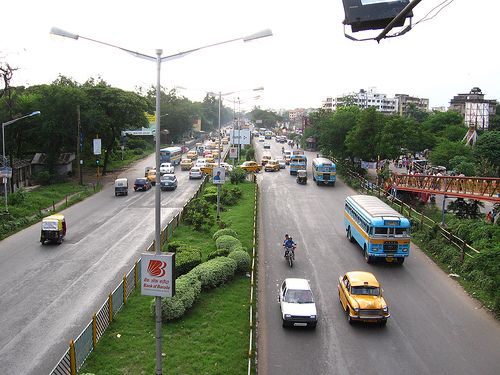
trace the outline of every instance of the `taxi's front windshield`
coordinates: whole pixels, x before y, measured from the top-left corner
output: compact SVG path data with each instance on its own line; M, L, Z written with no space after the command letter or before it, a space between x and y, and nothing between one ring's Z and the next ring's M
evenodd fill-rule
M380 294L380 288L378 287L364 286L353 286L351 289L351 294L356 295L366 295L379 296Z

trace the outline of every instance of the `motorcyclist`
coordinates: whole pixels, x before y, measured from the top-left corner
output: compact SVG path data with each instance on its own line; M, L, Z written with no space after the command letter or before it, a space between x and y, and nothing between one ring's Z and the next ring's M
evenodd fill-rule
M294 242L292 237L287 234L285 234L285 238L283 243L284 251L285 249L284 256L285 258L288 252L288 251L292 251L292 255L294 258L294 252L296 247L296 243Z
M284 154L285 149L283 145L282 148L282 154Z

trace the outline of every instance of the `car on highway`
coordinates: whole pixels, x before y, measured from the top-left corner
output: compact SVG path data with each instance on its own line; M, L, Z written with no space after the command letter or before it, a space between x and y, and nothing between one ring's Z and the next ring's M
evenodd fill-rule
M266 140L262 137L263 136L259 137L259 142L263 142Z
M192 160L193 161L195 161L197 159L198 155L198 153L194 150L190 151L188 151L186 155L186 157Z
M147 179L154 187L156 183L156 169L150 169L147 175Z
M175 173L175 170L174 165L173 165L169 162L165 162L160 164L160 173L161 175L166 174L171 174Z
M203 172L202 172L200 167L196 166L194 167L192 167L189 172L189 179L202 179L203 177Z
M193 167L193 163L192 159L188 158L183 158L182 160L181 158L180 166L182 171L188 171Z
M263 157L262 155L261 164L263 166L265 166L269 160L273 159L272 158L271 154L267 153L264 153Z
M261 169L262 168L261 165L260 165L254 161L244 161L240 166L240 168L244 169L247 173L258 173Z
M281 157L277 157L276 160L278 163L280 167L280 169L284 169L286 168L286 164L285 160Z
M282 319L282 323L283 327L292 326L307 326L312 328L316 328L318 317L316 306L311 288L308 281L306 279L296 278L287 278L282 283L280 287L278 300L280 304Z
M264 169L266 172L271 172L280 171L280 167L279 163L276 160L272 159L268 161L265 166Z
M263 146L264 149L270 149L271 147L270 143L269 142L265 142Z
M339 300L346 314L348 321L351 325L354 321L377 322L385 326L390 315L387 303L382 295L382 289L380 284L371 272L353 271L345 274L339 278L338 288Z
M220 165L221 167L225 168L226 172L231 172L233 170L233 166L230 164L223 162L221 162Z
M174 190L177 188L178 184L177 178L176 178L175 174L164 174L161 178L160 183L160 187L162 191L169 190Z
M141 178L137 178L134 183L134 191L146 191L152 188L151 182L150 182L148 178L142 177Z

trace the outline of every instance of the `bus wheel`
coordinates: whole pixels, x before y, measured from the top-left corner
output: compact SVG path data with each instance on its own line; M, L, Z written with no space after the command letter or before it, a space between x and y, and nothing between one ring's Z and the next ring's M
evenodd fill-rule
M354 243L354 237L353 239L351 231L350 226L347 231L347 236L348 240L352 243Z
M364 257L367 263L372 263L373 259L371 256L370 257L366 248L366 246L365 244L364 251Z

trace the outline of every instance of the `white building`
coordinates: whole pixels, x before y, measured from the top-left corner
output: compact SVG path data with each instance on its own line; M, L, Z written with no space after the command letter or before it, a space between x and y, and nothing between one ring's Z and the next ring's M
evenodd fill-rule
M374 107L377 111L388 114L397 113L398 111L398 98L388 98L386 94L376 93L373 89L367 90L362 89L357 93L352 93L337 97L329 97L324 101L322 103L322 108L326 110L335 110L339 107L344 106L354 105L364 109Z

